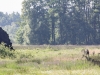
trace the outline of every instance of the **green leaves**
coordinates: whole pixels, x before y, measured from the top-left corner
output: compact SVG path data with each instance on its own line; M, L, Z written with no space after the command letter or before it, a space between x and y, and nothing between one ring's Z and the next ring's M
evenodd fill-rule
M24 23L20 23L22 24L22 28L24 28L23 32L23 35L25 35L23 38L24 39L23 43L27 42L26 41L26 37L25 36L29 39L29 44L94 44L98 42L96 40L100 39L99 37L100 35L98 32L100 28L99 23L100 19L99 14L99 0L80 0L46 0L25 0L24 2L23 0L22 18ZM26 36L26 31L27 28L27 35ZM27 27L28 25L30 27ZM98 43L100 43L99 41Z
M14 57L14 52L12 51L10 51L10 49L4 46L6 44L2 43L0 45L0 58L14 58L15 56Z

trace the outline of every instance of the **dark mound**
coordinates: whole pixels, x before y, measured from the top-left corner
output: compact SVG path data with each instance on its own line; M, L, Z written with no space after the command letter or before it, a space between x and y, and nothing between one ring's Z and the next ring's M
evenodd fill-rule
M2 42L5 43L5 46L11 48L9 49L14 50L11 42L9 38L9 35L5 32L7 31L4 31L0 26L0 45Z

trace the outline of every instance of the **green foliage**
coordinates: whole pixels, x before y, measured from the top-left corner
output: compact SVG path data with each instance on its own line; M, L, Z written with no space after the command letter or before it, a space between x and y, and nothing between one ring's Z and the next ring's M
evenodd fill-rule
M24 32L21 28L17 31L16 35L18 35L16 37L18 44L22 44L24 42L23 38L23 34Z
M20 21L20 14L18 12L14 12L10 14L6 13L5 14L2 12L0 12L0 26L12 25L11 24L12 22L16 22L15 23L19 21Z
M11 25L7 25L2 27L9 35L9 39L10 38L12 43L17 43L16 38L16 33L18 30L19 26L13 22Z
M14 57L14 52L12 51L8 48L4 46L4 43L0 44L0 57L3 58L14 58L15 56Z
M8 33L10 38L13 43L17 43L15 37L16 39L16 33L18 29L19 28L18 23L19 22L21 21L20 16L21 15L17 12L14 12L10 14L6 13L0 12L0 27L2 27L6 32L7 30L7 34Z
M98 0L62 0L45 0L47 1L41 0L24 0L22 4L23 5L22 12L22 18L21 25L19 31L18 38L18 42L22 44L74 44L72 45L79 44L100 44L100 24L100 5L100 1Z
M36 50L32 45L33 49L25 49L21 48L22 46L16 50L15 53L16 58L14 59L0 59L0 75L9 75L7 74L12 75L16 74L25 75L85 75L83 74L88 75L99 75L100 73L100 68L96 65L90 64L92 63L87 61L83 59L81 59L81 57L82 55L80 53L83 48L87 48L87 45L86 47L84 46L60 46L59 50L57 50L59 46L46 46L46 48L42 47L42 48L38 46ZM96 50L100 47L98 46L97 45L94 49L94 46L88 46L88 48ZM100 59L95 56L94 58L98 59ZM58 54L61 53L60 55ZM27 47L29 47L28 45ZM56 50L58 51L55 51Z
M33 1L30 0L30 1L27 1L27 2L23 1L23 7L25 7L25 8L23 8L23 11L22 10L23 14L22 15L23 22L21 22L21 27L23 27L24 28L24 31L25 33L22 34L26 36L23 37L23 39L24 40L23 43L25 43L25 44L48 44L49 43L49 39L50 39L50 31L49 31L50 29L49 28L48 25L49 24L47 19L47 14L46 14L47 12L45 11L46 9L44 9L44 6L45 5L43 1L41 1L43 3L41 6L38 6L36 5L36 7L35 7L35 4L38 4L38 2L34 0ZM34 9L33 8L30 8L32 6L30 5L32 3L32 5L33 7L35 7ZM24 27L28 25L28 27L27 28ZM30 6L30 7L27 7L27 6ZM26 29L28 30L26 31ZM27 32L27 35L26 35ZM27 3L28 2L28 4ZM29 12L29 11L31 11ZM33 18L33 17L35 17ZM25 22L23 23L23 22ZM27 36L29 36L27 37ZM24 13L25 12L25 13ZM29 13L29 14L28 13ZM25 31L26 31L26 32Z

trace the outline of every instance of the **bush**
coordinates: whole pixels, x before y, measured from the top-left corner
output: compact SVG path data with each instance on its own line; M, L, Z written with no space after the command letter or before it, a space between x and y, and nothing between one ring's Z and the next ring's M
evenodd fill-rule
M0 46L0 56L1 58L12 57L10 58L14 57L14 52L12 51L7 47L6 48L4 43L1 43Z

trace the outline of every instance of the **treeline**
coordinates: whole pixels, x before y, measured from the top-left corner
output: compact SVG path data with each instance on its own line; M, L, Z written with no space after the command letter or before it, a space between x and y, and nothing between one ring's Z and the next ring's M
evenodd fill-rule
M100 44L100 0L24 0L22 4L23 7L22 12L22 20L20 23L20 28L17 34L17 41L21 44L74 44L72 45L79 44Z
M14 12L10 14L6 13L0 12L0 26L12 25L11 24L12 22L16 22L20 21L20 14L18 12Z
M2 29L4 30L8 33L10 38L13 43L17 43L16 36L16 32L18 31L19 25L18 25L21 20L20 15L18 12L14 12L10 14L6 13L0 12L0 27L4 28Z

